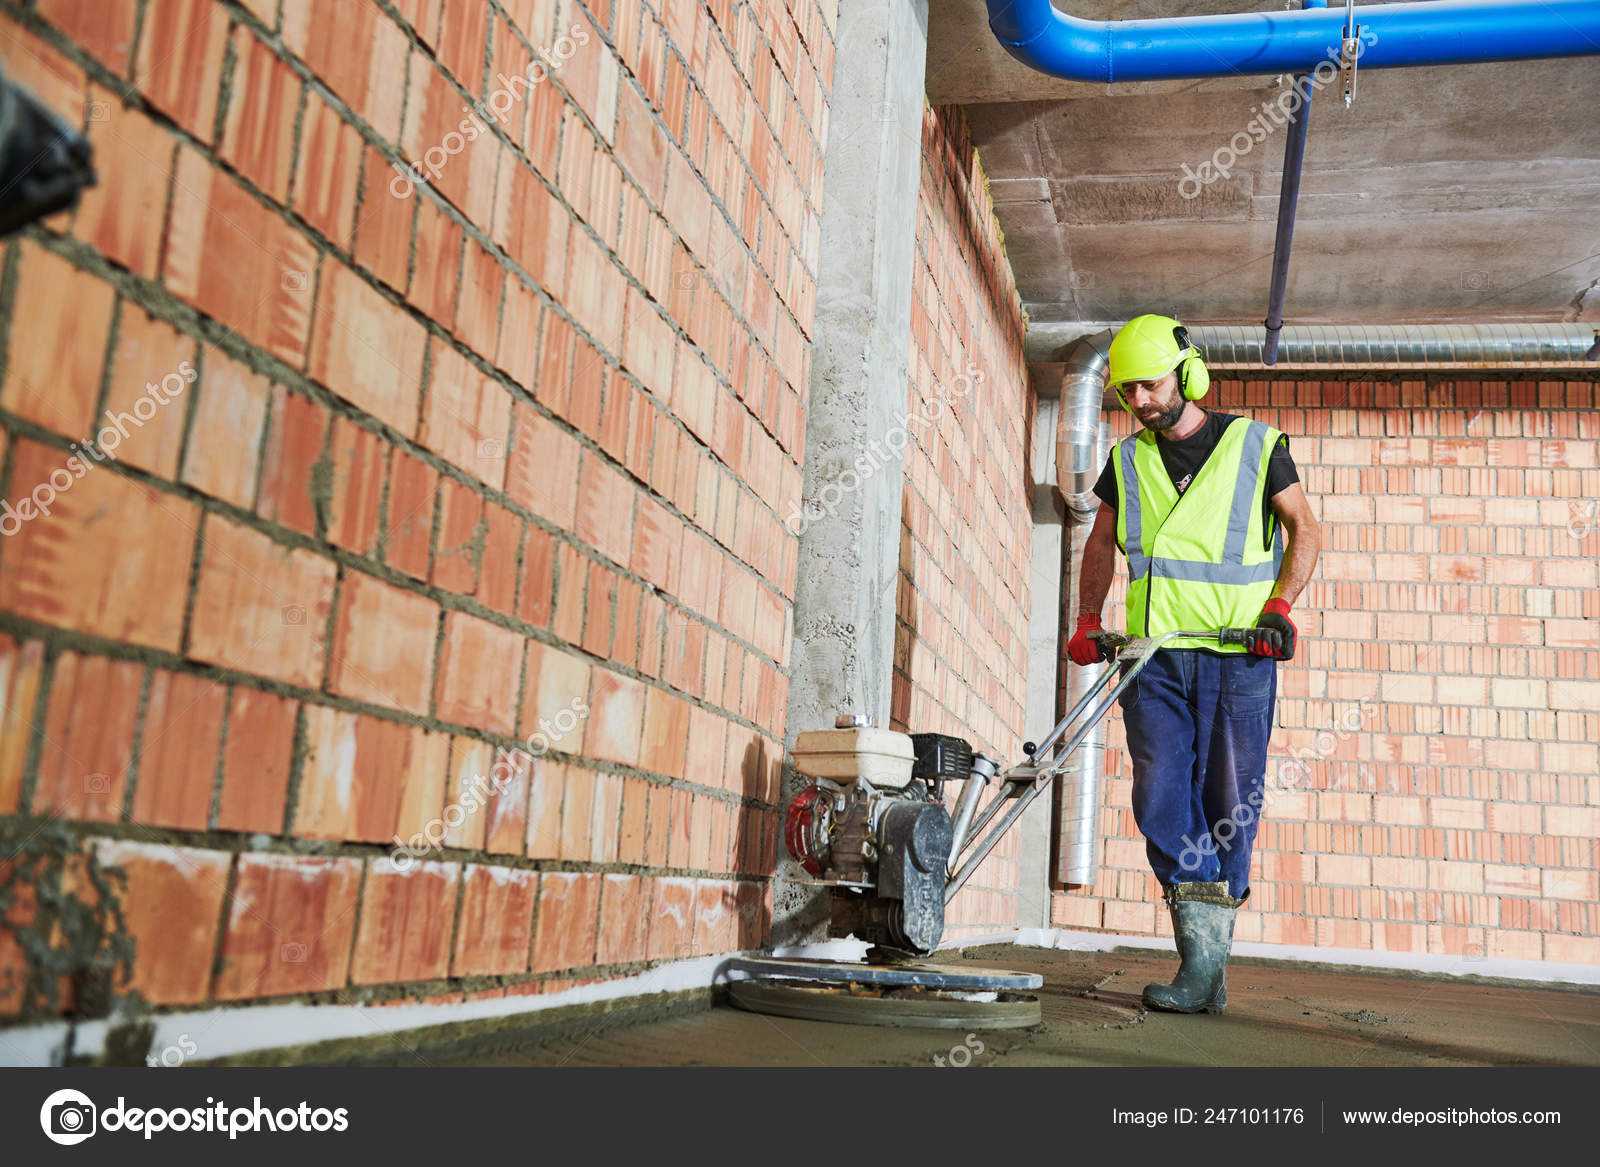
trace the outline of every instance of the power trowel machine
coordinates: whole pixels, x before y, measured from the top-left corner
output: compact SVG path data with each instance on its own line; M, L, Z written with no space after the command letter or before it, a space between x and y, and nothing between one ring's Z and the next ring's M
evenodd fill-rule
M921 962L940 946L947 905L1037 796L1068 769L1074 752L1158 650L1175 639L1199 637L1248 646L1249 628L1209 632L1175 631L1144 640L1100 632L1101 660L1121 662L1122 668L1107 668L1042 743L1025 742L1023 760L1007 768L960 738L938 734L905 734L875 727L861 715L840 715L834 729L801 732L793 750L795 769L813 782L790 802L783 821L786 849L830 899L829 935L869 942L865 964L774 958L738 958L732 967L748 979L734 984L734 1002L760 1011L879 1024L1010 1027L1037 1023L1038 1002L1014 991L1041 985L1039 975L929 965ZM870 1002L895 1001L894 1011L880 1005L847 1013L846 1005L856 996ZM962 784L953 818L945 809L945 787ZM979 812L984 792L998 781L998 794ZM918 1003L952 1006L915 1015Z

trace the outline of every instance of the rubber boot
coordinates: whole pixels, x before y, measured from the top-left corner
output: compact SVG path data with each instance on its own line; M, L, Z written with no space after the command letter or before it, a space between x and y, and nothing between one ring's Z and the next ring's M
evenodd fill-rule
M1178 952L1181 959L1180 970L1171 984L1149 984L1141 994L1145 1004L1154 1009L1186 1013L1220 1013L1226 1004L1226 965L1229 957L1237 909L1242 900L1229 896L1226 882L1187 882L1168 885L1163 893L1170 909Z

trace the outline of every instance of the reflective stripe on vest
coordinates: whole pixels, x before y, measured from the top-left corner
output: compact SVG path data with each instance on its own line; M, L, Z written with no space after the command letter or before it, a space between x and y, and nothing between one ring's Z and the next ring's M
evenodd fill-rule
M1132 635L1156 635L1177 627L1206 628L1253 625L1277 577L1282 555L1282 532L1273 519L1273 547L1265 548L1257 517L1262 513L1266 459L1281 433L1261 422L1235 419L1181 497L1171 485L1153 435L1144 440L1149 448L1141 460L1139 436L1119 443L1119 540L1131 569L1127 624ZM1214 505L1187 508L1180 518L1182 542L1198 545L1205 558L1146 553L1145 526L1153 518L1162 525L1148 540L1151 553L1177 540L1163 537L1166 515L1154 514L1137 470L1142 459L1149 474L1160 474L1164 493L1174 495L1173 510L1186 498L1214 497ZM1219 647L1214 641L1180 640L1173 647ZM1153 613L1154 589L1159 588L1165 619ZM1218 475L1232 476L1231 489L1215 480ZM1253 524L1256 532L1255 547L1248 546ZM1148 613L1156 626L1146 629ZM1225 496L1229 501L1225 512L1220 504ZM1221 651L1245 651L1234 645Z

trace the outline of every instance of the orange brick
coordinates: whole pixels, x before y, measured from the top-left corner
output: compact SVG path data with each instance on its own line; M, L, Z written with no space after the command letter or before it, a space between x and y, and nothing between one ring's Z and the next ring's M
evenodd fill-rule
M453 329L454 334L472 350L485 357L493 356L497 350L501 295L505 281L505 273L498 258L473 239L465 244L461 283Z
M438 531L430 582L451 592L468 595L476 592L478 568L481 556L479 541L483 523L483 499L469 487L448 477L441 477L439 482Z
M191 397L189 390L197 378L195 340L129 304L121 312L117 348L113 359L105 410L97 420L100 449L120 462L144 469L162 478L175 479Z
M51 813L66 819L115 822L120 819L132 756L134 731L144 671L135 663L63 652L56 663L48 699L43 746L31 811L35 815Z
M444 841L446 846L480 852L486 848L492 781L491 773L495 755L494 746L475 738L452 736L447 779Z
M415 260L407 298L409 303L434 320L442 323L453 320L461 262L463 233L460 225L443 211L433 198L417 195L412 198L418 203L415 242Z
M595 671L589 701L591 713L585 725L582 751L588 756L630 765L638 765L645 701L645 688L640 682L603 669Z
M652 960L674 959L690 955L693 945L695 880L680 878L655 879L651 894L652 905L648 943L648 958Z
M709 955L727 952L736 948L738 941L738 916L735 884L726 881L703 879L696 882L696 888L693 951L698 955Z
M305 837L386 843L398 831L404 784L417 731L400 724L320 706L308 706L305 711L306 748L295 814L294 833Z
M572 232L571 217L539 179L516 161L508 159L503 167L495 214L494 238L506 251L513 262L540 287L557 299L562 298L567 281L569 236Z
M363 165L363 145L359 133L312 90L308 97L304 115L295 181L294 208L314 228L343 249L351 243L358 181ZM384 192L374 191L373 199L384 197Z
M625 477L594 454L586 451L583 456L579 473L579 489L575 533L618 565L629 561L633 538L635 490Z
M156 276L160 260L161 233L158 226L164 222L177 142L167 130L98 87L91 87L91 98L104 116L90 121L88 134L99 184L83 192L74 224L74 233L111 260L150 280ZM99 8L99 0L67 0L71 2Z
M123 869L127 879L120 905L129 935L136 947L132 978L126 986L156 1005L196 1004L207 999L216 940L232 857L228 853L127 841L99 840L94 846L101 865Z
M389 565L415 578L426 579L428 575L435 491L438 483L438 473L433 467L397 447L390 452L388 506L385 524L386 559Z
M85 100L86 79L82 69L42 38L26 31L13 20L0 29L0 47L4 52L8 78L28 89L46 106L72 126L80 126L86 113Z
M230 88L231 95L218 154L279 204L287 204L294 153L294 137L301 92L299 77L244 26L238 26L232 37L236 64Z
M446 615L444 646L441 651L436 689L437 716L446 721L505 734L514 733L521 658L519 634L465 613L452 611Z
M484 505L485 530L476 597L487 607L511 616L515 612L518 575L518 560L523 539L523 522L517 515L503 507L486 501Z
M348 267L331 263L326 271L311 342L310 375L347 400L407 436L415 434L426 336L422 326L372 288Z
M518 402L514 410L516 427L505 488L512 498L548 521L563 528L572 529L576 517L581 446L571 435L527 405Z
M517 615L535 627L543 628L549 624L554 590L554 541L552 536L541 528L530 524L526 531Z
M18 292L13 311L4 380L0 384L0 405L53 431L80 440L91 434L115 295L111 286L75 269L67 260L37 247L31 240L14 245L22 248ZM33 480L13 472L12 498L32 489Z
M537 376L538 342L541 318L546 313L535 292L528 288L515 272L507 271L504 275L504 301L501 312L501 325L493 362L509 374L515 383L532 395Z
M305 534L316 534L319 514L325 515L328 503L324 489L316 486L322 472L329 429L329 414L326 408L306 397L289 393L281 386L272 387L271 418L261 486L260 515Z
M424 54L411 54L408 60L405 123L401 143L405 153L437 191L459 208L469 220L484 229L491 227L499 150L497 138L481 131L471 141L458 131L464 119L460 95ZM450 153L451 134L460 139L455 153Z
M222 685L201 677L156 670L152 677L140 741L139 772L132 809L133 822L202 831L209 825L213 785L219 762L225 694Z
M485 376L450 346L434 342L432 371L418 440L447 461L499 491L504 485L507 465L506 444L511 418L512 402L510 394L494 380Z
M638 761L641 768L676 778L686 777L684 766L689 737L691 711L700 712L697 708L659 688L652 687L647 690L641 744Z
M565 291L553 292L569 310L576 322L593 336L607 352L619 355L627 284L620 271L600 247L582 229L570 232L570 248Z
M328 526L327 536L330 542L360 555L372 554L377 547L386 447L382 438L344 417L335 417L329 449L331 472L327 502Z
M151 101L197 138L210 142L228 32L228 16L225 8L208 0L151 0L146 7L133 82Z
M468 92L476 95L481 93L488 22L488 9L474 0L443 0L437 47L438 59Z
M603 877L596 962L603 965L635 962L645 959L648 945L650 909L648 884L637 875L608 874Z
M126 74L133 47L137 0L42 0L38 7L41 16L63 30L73 42L97 59L118 77ZM98 170L99 156L97 151L96 160Z
M354 253L356 261L397 292L405 292L410 259L412 230L416 215L416 201L405 180L391 163L375 150L367 148L364 155L363 195L361 209L355 225Z
M410 735L408 755L401 775L403 788L396 834L418 854L432 846L437 846L446 825L440 817L449 777L450 734L412 730Z
M204 370L194 408L193 434L183 466L182 482L248 511L254 505L262 433L265 428L271 392L266 378L250 371L212 347L204 349Z
M597 943L597 917L601 888L601 876L594 874L546 872L540 877L538 907L532 950L532 972L544 972L587 967L594 963Z
M593 835L595 820L595 797L597 786L594 773L571 766L562 766L561 773L563 785L560 832L557 843L557 858L566 860L589 861L593 848Z
M216 822L217 829L282 834L287 791L293 751L298 702L243 687L234 690L229 713L223 764L223 781Z
M306 550L283 548L258 532L212 516L207 523L199 583L193 608L188 651L189 658L312 688L320 684L335 573L334 564Z
M5 542L5 569L0 572L0 609L72 630L169 651L179 648L191 555L199 515L193 503L158 492L109 469L88 469L75 481L69 468L77 456L19 440L12 450L12 504L27 521ZM51 482L60 485L64 478L71 488L57 494ZM7 523L7 513L0 510L0 523ZM34 511L42 504L49 514Z
M347 983L362 860L276 854L246 854L239 856L236 883L221 950L222 963L214 991L218 1001L340 989Z
M526 971L529 963L532 922L538 877L534 872L488 866L470 865L465 868L461 908L451 972L453 976L510 974Z
M455 864L410 861L398 866L388 857L369 859L350 977L352 984L403 983L441 978L448 974L451 934L461 868Z
M1600 807L1580 806L1545 806L1545 830L1547 834L1557 836L1573 836L1590 839L1600 837Z
M622 786L622 817L619 831L617 861L626 864L645 864L647 853L649 792L652 784L640 779L624 778Z
M190 148L179 151L170 226L163 268L165 282L171 293L297 368L304 362L309 331L316 254L311 242ZM373 341L393 357L398 347L381 336Z
M559 857L562 802L565 786L566 766L552 762L542 756L538 756L532 762L530 776L530 794L527 812L526 854L530 858L553 859Z
M576 732L581 721L589 712L588 698L591 681L591 667L586 660L530 639L526 649L526 674L520 732L540 750L558 748L575 753Z
M19 643L9 636L0 633L0 814L12 814L19 810L23 771L36 710L44 656L43 642L35 640Z
M376 130L379 137L392 143L399 137L406 61L409 47L404 31L377 8L369 5L339 5L331 9L312 0L283 0L281 29L284 42L312 71Z
M329 689L334 693L375 704L395 707L421 715L427 714L432 683L434 649L440 613L438 605L425 597L396 588L365 575L348 573L341 587L339 616L329 668Z
M524 851L528 829L528 810L532 757L524 750L508 751L496 748L488 775L490 782L488 797L484 850L493 854L521 855Z

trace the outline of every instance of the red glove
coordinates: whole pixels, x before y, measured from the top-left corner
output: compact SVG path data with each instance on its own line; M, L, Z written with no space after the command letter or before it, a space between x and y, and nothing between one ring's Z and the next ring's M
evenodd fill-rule
M1281 598L1272 598L1267 601L1257 622L1255 634L1250 644L1250 651L1257 655L1279 660L1288 660L1293 658L1297 639L1297 628L1289 618L1290 604Z
M1079 616L1074 634L1069 641L1068 650L1071 659L1080 666L1092 665L1101 661L1101 652L1099 643L1088 638L1088 632L1104 630L1098 613L1084 613Z

